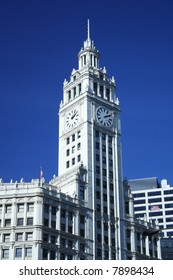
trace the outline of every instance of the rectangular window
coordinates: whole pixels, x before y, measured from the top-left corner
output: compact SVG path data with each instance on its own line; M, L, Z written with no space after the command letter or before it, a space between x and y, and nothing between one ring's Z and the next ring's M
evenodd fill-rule
M81 130L77 131L77 137L78 139L81 138L81 131L79 131Z
M48 242L48 234L45 234L44 232L43 236L43 240L44 242Z
M29 217L28 219L27 217L27 225L33 225L33 217Z
M96 166L96 173L99 174L100 174L100 167L98 166Z
M78 143L77 146L77 150L80 150L81 148L81 143Z
M70 164L70 162L68 160L66 163L66 168L69 168Z
M101 211L101 207L100 204L97 204L97 211L100 212Z
M19 226L23 226L23 218L18 218L17 221L17 225Z
M84 200L85 196L84 189L83 187L80 187L80 192L79 196L80 194L80 199L83 200Z
M110 89L108 87L106 90L106 96L107 100L111 101L110 100Z
M111 170L109 173L109 176L112 180L113 178L113 172Z
M75 158L72 158L72 165L76 164L75 163Z
M85 230L84 229L80 229L80 235L81 237L85 237Z
M144 199L142 200L134 200L134 204L145 204L146 202Z
M56 213L56 207L54 206L53 205L51 211L52 209L52 215L54 215L55 217Z
M4 242L10 242L10 234L4 234Z
M110 198L110 203L114 203L114 196L111 195Z
M49 205L48 204L44 204L44 213L49 213Z
M75 134L73 134L72 137L72 141L75 141Z
M80 162L81 160L81 155L78 155L77 157L77 161Z
M74 86L73 91L74 99L76 96L76 86L75 88Z
M112 155L112 147L109 147L109 155Z
M164 197L164 201L173 201L173 196L169 197Z
M100 160L100 155L98 154L96 154L96 161L99 162Z
M68 233L71 233L72 235L72 226L70 225L68 225Z
M48 227L49 225L49 221L46 217L44 220L44 226Z
M68 240L68 248L72 249L73 247L73 241L72 240Z
M101 229L101 221L97 221L97 228L100 229Z
M108 215L107 214L107 207L105 205L103 208L104 214Z
M11 219L5 219L5 225L6 227L11 226Z
M106 164L106 158L107 157L103 156L102 161L103 164Z
M23 213L24 211L24 204L17 204L17 210L19 213Z
M96 130L95 133L95 137L99 138L99 131Z
M148 192L148 196L154 196L161 195L161 191L156 191L152 192Z
M110 183L110 190L113 191L113 183Z
M10 214L12 210L12 205L6 205L5 208L5 213Z
M107 182L105 181L103 181L103 188L106 189L107 187Z
M65 218L66 214L66 211L63 209L61 209L61 218Z
M100 95L103 99L103 86L100 86Z
M75 153L75 146L73 146L72 149L72 153Z
M56 228L56 221L52 220L51 223L51 228L57 229Z
M78 86L79 96L81 92L81 82Z
M32 257L32 247L29 247L25 249L25 256L28 257Z
M16 233L16 241L23 241L23 233Z
M22 248L16 248L16 252L15 257L17 258L21 258L22 256Z
M34 210L34 203L28 203L27 206L27 211L29 212L33 212Z
M51 243L54 244L56 243L56 237L55 236L51 236Z
M26 240L28 241L32 241L33 239L33 233L31 232L27 232L26 235Z
M67 149L66 152L66 156L69 156L70 153L70 149Z
M66 140L66 141L67 146L70 142L70 140L69 136Z
M68 91L68 101L72 100L71 99L71 91Z
M47 260L48 253L47 249L43 248L43 260Z
M107 202L107 194L103 194L103 201Z
M99 142L96 142L96 149L100 150L99 149Z
M60 241L60 246L65 247L66 243L66 242L65 238L61 238Z
M63 223L61 223L61 231L65 231L65 224Z
M65 260L65 254L64 253L60 253L60 260Z
M102 133L102 140L105 141L106 139L106 134L104 133Z
M103 144L102 147L102 152L106 152L106 145Z
M100 179L96 178L96 186L100 186Z
M80 215L80 223L83 224L85 223L85 216L84 215Z
M9 259L9 249L3 249L2 252L2 258L5 259Z
M107 173L105 168L103 168L102 172L103 176L106 176L106 172Z
M100 192L98 190L96 193L96 198L99 199L100 199Z
M97 94L97 83L94 83L94 93Z
M85 244L81 243L80 244L80 251L84 252L85 250Z

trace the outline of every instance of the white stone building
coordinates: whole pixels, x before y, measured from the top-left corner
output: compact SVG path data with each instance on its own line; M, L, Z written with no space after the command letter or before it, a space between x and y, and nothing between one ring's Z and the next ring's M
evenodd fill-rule
M0 233L0 259L7 259L77 259L160 259L160 251L158 231L158 227L146 221L134 220L133 199L127 184L123 185L122 174L121 141L120 109L119 102L115 94L116 87L114 78L108 78L106 69L99 66L100 53L95 47L90 38L90 30L88 21L88 35L83 47L78 54L78 70L73 69L69 81L64 80L63 99L60 104L59 115L59 176L54 178L47 184L41 180L34 180L30 183L1 183L0 190L0 218L1 222ZM148 236L152 235L151 241Z

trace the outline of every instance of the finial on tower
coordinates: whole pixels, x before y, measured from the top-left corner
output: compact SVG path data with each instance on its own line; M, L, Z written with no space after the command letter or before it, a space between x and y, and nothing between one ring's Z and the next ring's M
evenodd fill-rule
M87 36L88 34L87 40L90 41L90 22L88 18L87 27Z

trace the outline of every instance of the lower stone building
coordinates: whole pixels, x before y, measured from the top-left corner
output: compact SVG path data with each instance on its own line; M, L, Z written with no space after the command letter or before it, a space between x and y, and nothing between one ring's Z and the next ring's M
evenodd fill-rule
M161 257L160 252L160 241L158 227L153 223L134 218L133 205L133 198L127 185L124 185L125 214L123 224L123 229L125 233L123 243L118 240L117 229L119 224L116 219L105 217L105 220L101 222L95 218L92 208L88 208L87 202L83 199L84 195L80 188L78 193L70 196L66 193L62 192L63 188L62 185L65 179L59 178L55 178L48 184L42 180L33 180L29 183L21 182L0 183L0 259L3 260L9 259L14 260L26 260L30 259L35 260L82 260L105 259L118 259L118 251L121 250L124 252L122 259L158 259ZM83 185L84 189L86 188L85 173L85 169L82 167L75 170L67 180L78 182L79 186ZM100 248L99 243L104 244L104 255L102 253L95 255L95 247ZM94 233L95 227L100 227L97 230L97 244L94 240ZM57 186L57 180L60 187ZM122 244L125 244L122 249Z

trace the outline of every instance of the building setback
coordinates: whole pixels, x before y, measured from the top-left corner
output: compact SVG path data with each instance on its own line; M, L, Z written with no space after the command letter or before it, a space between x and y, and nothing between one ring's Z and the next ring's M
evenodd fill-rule
M4 183L0 182L0 209L1 213L0 242L0 259L73 259L77 260L84 259L102 260L115 259L119 260L132 259L160 259L160 246L158 226L146 220L134 219L133 198L130 192L128 184L123 184L122 173L121 140L120 109L119 101L115 94L116 85L114 77L108 78L106 68L100 68L100 54L90 37L90 30L88 21L88 35L83 47L78 54L78 70L73 69L69 81L65 80L63 87L63 98L60 104L59 113L59 164L58 177L54 177L48 184L42 180L34 180L30 183Z

